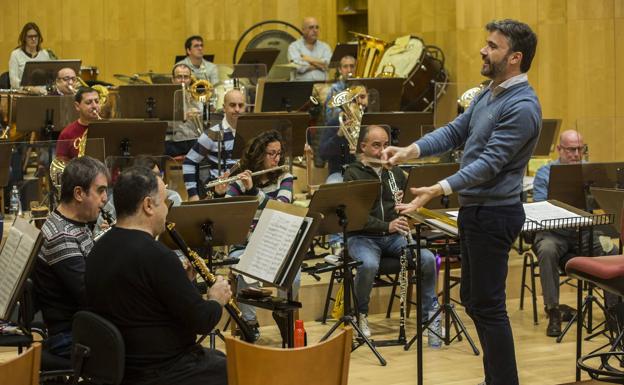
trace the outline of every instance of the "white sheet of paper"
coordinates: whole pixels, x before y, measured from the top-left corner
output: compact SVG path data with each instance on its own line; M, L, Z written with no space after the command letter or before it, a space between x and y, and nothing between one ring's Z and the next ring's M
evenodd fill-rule
M582 224L591 224L591 219L579 215L563 208L555 205L547 201L543 201L541 202L527 203L523 205L525 213L527 219L530 219L539 223L548 220L566 218L574 218L571 223Z

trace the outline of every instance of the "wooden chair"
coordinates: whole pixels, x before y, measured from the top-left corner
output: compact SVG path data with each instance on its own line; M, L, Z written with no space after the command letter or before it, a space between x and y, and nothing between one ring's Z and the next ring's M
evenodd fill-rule
M25 352L10 360L1 364L0 365L0 384L39 385L39 372L41 356L41 343L33 343Z
M228 380L228 385L261 385L269 383L273 385L288 385L292 384L305 385L321 384L328 385L346 385L348 381L348 376L352 337L352 328L347 327L332 338L323 342L308 347L293 349L284 349L265 347L251 344L226 336L225 340L226 344Z

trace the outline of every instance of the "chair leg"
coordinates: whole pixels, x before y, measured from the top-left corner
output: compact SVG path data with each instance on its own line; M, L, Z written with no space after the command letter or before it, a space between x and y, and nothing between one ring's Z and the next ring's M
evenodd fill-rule
M530 269L531 275L531 289L532 299L533 315L534 325L538 325L537 301L535 277L537 276L536 272L537 265L534 257L532 254L530 255L531 271Z
M388 306L386 314L386 318L390 318L390 315L392 310L394 299L396 295L396 291L398 284L399 276L398 272L392 280L392 288Z
M519 309L523 311L524 305L524 296L526 284L526 271L528 266L528 254L530 253L524 253L523 260L522 276L521 281L520 296L520 300Z

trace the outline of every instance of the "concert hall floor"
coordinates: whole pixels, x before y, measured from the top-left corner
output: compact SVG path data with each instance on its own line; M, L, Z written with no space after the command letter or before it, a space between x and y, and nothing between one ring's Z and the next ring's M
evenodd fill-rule
M531 311L527 309L522 311L518 310L518 299L513 299L508 302L508 307L513 326L520 377L520 383L524 385L551 385L569 383L574 383L575 328L572 328L561 344L557 344L554 339L545 336L545 327L547 320L541 311L539 325L533 326ZM416 384L416 350L414 345L410 351L404 351L402 347L388 347L379 349L388 363L385 367L380 366L374 355L363 345L352 353L349 380L350 384L370 384L401 385ZM449 346L433 349L427 346L425 337L424 356L424 374L425 384L446 385L477 385L482 379L481 356L474 356L465 339L461 342L454 342ZM396 337L398 328L398 313L393 313L392 319L385 319L383 314L371 315L369 319L374 339L387 339ZM315 342L328 330L332 323L325 325L312 321L305 324L309 341ZM262 335L259 343L278 347L279 339L277 327L270 325L261 328ZM472 337L476 339L476 333L470 319L458 308L460 316L467 326ZM0 362L15 355L14 350L7 348L0 348ZM603 336L593 341L584 343L585 351L598 346L606 340ZM414 314L407 322L407 338L412 338L415 328ZM574 293L562 293L562 303L574 304L575 299ZM219 342L218 349L224 349L223 344ZM596 314L595 321L600 318Z

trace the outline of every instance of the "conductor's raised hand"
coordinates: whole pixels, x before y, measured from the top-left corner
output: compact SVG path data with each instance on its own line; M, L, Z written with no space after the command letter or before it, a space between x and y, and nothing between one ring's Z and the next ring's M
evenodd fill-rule
M411 193L415 196L411 202L407 203L398 204L396 207L402 214L409 213L417 210L417 209L422 207L435 197L439 196L443 194L443 190L440 184L438 184L431 186L427 187L413 188L410 189Z
M390 165L395 165L406 161L412 159L418 158L419 154L418 148L414 143L409 146L403 147L390 146L382 151L381 159L388 161Z
M223 306L229 301L232 295L231 289L229 284L227 280L226 280L221 276L217 276L216 281L210 288L208 292L208 298L216 301Z

